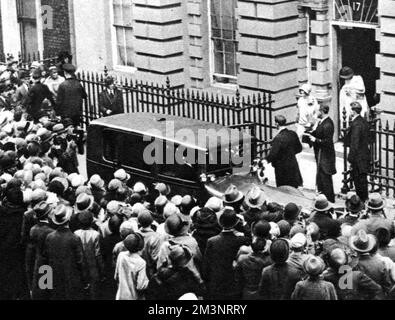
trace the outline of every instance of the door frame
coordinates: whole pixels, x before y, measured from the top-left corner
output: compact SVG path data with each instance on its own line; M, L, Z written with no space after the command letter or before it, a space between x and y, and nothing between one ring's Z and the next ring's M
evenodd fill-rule
M342 48L341 43L339 39L339 33L342 27L353 28L376 30L380 27L377 25L361 24L357 24L350 22L331 21L330 34L331 41L330 42L332 46L331 52L332 77L333 81L332 88L332 106L335 111L333 112L333 116L337 124L336 129L336 136L339 136L340 132L339 131L340 125L343 120L341 111L339 109L339 96L341 88L340 87L339 73L341 68L343 67L342 54ZM378 69L376 57L375 59L375 67ZM377 86L376 88L376 94L377 92ZM369 26L368 28L365 26Z

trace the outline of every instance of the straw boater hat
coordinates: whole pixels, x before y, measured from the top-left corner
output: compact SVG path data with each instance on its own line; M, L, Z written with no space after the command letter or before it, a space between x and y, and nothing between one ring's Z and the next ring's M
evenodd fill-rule
M385 202L379 193L372 193L371 195L370 193L366 206L369 210L375 211L379 211L385 208Z
M315 256L311 256L305 260L303 264L303 267L307 274L309 274L311 276L317 276L321 274L325 269L325 264L323 260L319 257Z
M362 229L358 231L357 235L351 237L350 240L350 244L349 244L351 248L352 249L360 253L368 253L373 250L374 247L376 243L376 240L374 236L370 234L368 234Z
M53 212L53 217L52 219L54 224L60 226L64 225L69 222L73 213L73 209L71 207L61 204L56 207Z

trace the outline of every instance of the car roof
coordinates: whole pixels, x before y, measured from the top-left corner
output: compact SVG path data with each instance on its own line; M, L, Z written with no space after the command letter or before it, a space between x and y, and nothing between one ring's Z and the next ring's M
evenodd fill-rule
M231 129L221 125L203 121L171 115L166 115L154 113L139 112L135 113L130 113L111 116L95 120L90 123L91 126L99 126L137 133L143 135L151 136L155 138L165 139L186 147L204 151L210 150L216 148L220 145L237 145L243 138L242 133L236 134L239 129ZM227 133L219 139L203 139L202 137L212 136L209 131L203 136L204 130L215 130L216 132ZM244 133L244 138L250 138L249 134ZM168 127L170 132L167 135L166 128ZM174 124L169 125L170 121ZM180 130L185 130L189 130L180 132ZM179 137L176 136L179 131ZM198 137L201 135L200 140Z

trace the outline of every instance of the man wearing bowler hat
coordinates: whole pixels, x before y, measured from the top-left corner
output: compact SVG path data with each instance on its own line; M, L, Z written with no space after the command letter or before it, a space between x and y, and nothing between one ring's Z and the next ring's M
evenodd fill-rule
M326 196L329 201L333 203L335 202L335 197L332 176L336 174L336 157L333 140L334 132L334 124L332 120L329 116L329 106L324 105L319 108L318 116L319 120L318 125L309 137L313 144L317 166L317 173L316 180L318 191Z
M75 75L76 67L71 64L64 64L63 68L65 75L66 80L59 86L57 100L56 114L64 118L70 118L72 121L75 127L79 126L81 123L82 114L83 100L87 99L87 94L84 88L81 84L77 79Z
M297 188L303 185L303 180L300 171L298 163L295 155L303 151L302 145L296 133L286 128L287 121L284 116L279 115L275 117L275 122L279 131L277 135L273 140L271 149L266 159L268 163L272 163L275 170L276 181L277 187L284 186L289 186Z
M83 275L83 246L80 238L72 233L69 227L70 220L73 214L73 208L62 204L56 207L52 214L52 223L57 226L57 230L49 234L46 239L44 247L44 263L50 266L53 271L53 290L50 290L51 300L81 300L82 298L84 284Z
M114 78L112 77L107 77L105 80L105 84L106 88L99 95L99 108L101 113L103 117L124 113L124 104L122 94L122 92L116 88Z
M348 157L348 161L351 167L351 177L354 183L357 195L365 202L368 198L368 183L367 176L369 172L370 151L369 148L369 123L361 116L362 108L361 104L358 102L354 102L351 104L352 112L352 120L351 125L346 136L345 143L350 149Z
M246 237L240 236L236 233L235 228L240 221L235 211L232 207L226 207L220 212L219 223L224 230L218 235L208 240L203 261L202 276L207 285L207 299L212 300L236 300L241 298L241 294L235 280L235 271L233 267L233 263L237 256L239 249L244 245L248 245L249 241Z

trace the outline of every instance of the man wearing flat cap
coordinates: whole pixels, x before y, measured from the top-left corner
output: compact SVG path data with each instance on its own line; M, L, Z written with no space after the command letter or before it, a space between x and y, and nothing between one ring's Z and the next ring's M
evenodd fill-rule
M335 197L332 176L336 174L336 156L333 139L334 135L334 124L332 120L329 116L329 106L322 105L320 108L317 116L319 120L318 125L309 137L313 144L315 156L317 164L317 171L316 180L318 192L324 194L330 202L335 203Z
M303 180L300 171L298 163L295 155L302 152L302 146L299 138L295 132L286 128L287 119L283 116L280 115L275 117L275 122L279 131L277 135L273 140L271 149L266 159L268 163L272 163L273 167L275 168L275 172L277 187L284 186L289 186L297 188L303 185Z
M66 80L59 86L57 100L57 106L56 111L57 115L63 118L70 118L73 122L74 126L77 127L81 124L83 109L83 100L87 99L87 95L85 90L81 83L77 80L75 75L76 67L70 64L64 64L63 68L65 75Z
M368 122L361 116L362 108L361 104L358 102L354 102L351 104L352 112L352 120L351 125L346 136L345 143L350 149L348 157L348 161L351 166L351 177L354 183L357 194L363 202L368 199L368 181L367 176L369 172L370 151L369 148L369 135L370 131Z

